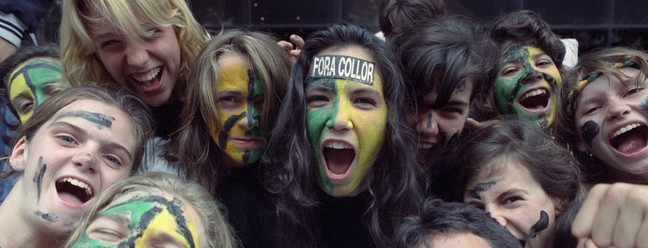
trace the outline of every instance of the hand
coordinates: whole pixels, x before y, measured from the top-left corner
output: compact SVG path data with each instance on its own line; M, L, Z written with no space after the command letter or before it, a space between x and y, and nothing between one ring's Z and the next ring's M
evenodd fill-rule
M4 61L7 58L15 53L17 49L13 44L1 38L0 39L0 62Z
M572 234L579 239L579 247L648 247L648 186L623 183L617 183L613 184L599 184L593 187L589 193L575 219L572 226Z
M290 36L290 42L282 40L276 43L281 47L287 52L288 52L292 62L294 63L299 55L303 46L305 42L304 41L300 36L294 34Z

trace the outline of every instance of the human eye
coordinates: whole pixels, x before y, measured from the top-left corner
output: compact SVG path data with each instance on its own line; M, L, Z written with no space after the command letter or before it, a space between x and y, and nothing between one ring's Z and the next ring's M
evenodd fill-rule
M584 116L585 115L591 114L595 112L599 109L599 107L595 105L593 106L587 107L584 112Z
M543 57L536 62L536 66L539 67L543 67L541 68L547 67L555 64L553 62L550 58L545 58Z
M160 36L160 35L162 31L158 28L151 28L146 31L145 37L142 37L146 40L153 40Z
M378 105L377 101L374 99L370 97L358 97L353 100L354 107L355 106L361 109L368 110L376 108Z
M19 103L16 109L18 113L25 114L32 110L34 105L33 101L26 101Z
M330 97L326 94L322 92L317 91L313 91L311 92L307 92L306 98L307 102L307 106L310 108L320 108L326 106L330 101Z
M72 145L73 144L78 144L77 140L72 136L67 134L59 134L55 136L58 140L64 144Z
M95 238L103 241L112 242L118 242L125 238L123 234L118 231L108 228L98 228L91 231L91 232Z
M502 204L506 206L515 206L520 201L524 200L522 197L518 196L509 196L505 198L504 198L501 203Z
M641 87L636 87L634 88L633 88L627 91L624 95L624 97L633 95L643 90L645 88Z
M105 155L104 158L114 167L122 167L123 165L120 158L116 156L110 155Z
M509 66L505 67L501 70L500 75L505 76L512 76L516 74L519 70L520 69L516 66Z
M241 101L240 97L234 94L224 94L217 97L217 105L221 108L235 108L239 106Z
M443 111L448 113L455 114L459 114L459 115L463 114L463 109L458 108L454 107L446 107L442 109L444 110Z

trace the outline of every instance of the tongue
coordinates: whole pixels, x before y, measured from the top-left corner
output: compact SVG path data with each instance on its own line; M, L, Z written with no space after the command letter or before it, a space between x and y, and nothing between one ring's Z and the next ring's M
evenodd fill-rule
M59 197L62 201L74 206L81 206L83 203L79 198L72 194L67 192L59 192Z
M627 136L629 137L624 137L624 139L622 143L616 149L625 154L632 154L639 151L645 147L646 146L646 142L642 135L638 133L634 133Z
M354 151L351 149L333 149L325 148L325 157L328 169L334 174L342 175L342 174L346 173L349 168L355 157Z

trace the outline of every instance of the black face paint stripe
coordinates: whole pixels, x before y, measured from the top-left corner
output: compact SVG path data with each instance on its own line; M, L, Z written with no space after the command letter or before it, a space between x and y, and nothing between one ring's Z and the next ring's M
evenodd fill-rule
M246 112L240 113L242 114L230 116L225 122L222 130L220 131L218 139L219 139L219 143L224 151L225 148L226 150L228 134L231 129L235 124L237 122L241 119L246 116Z
M641 107L644 112L648 112L648 97L644 98L643 103L642 101Z
M249 108L254 108L253 104L248 104L250 103L254 103L254 81L255 77L251 70L249 69L248 68L247 73L249 79L248 84L248 93L247 97L248 105L248 111L246 111L252 115L252 111L249 110ZM248 126L252 128L253 122L252 116L248 116Z
M37 200L41 198L40 197L42 189L42 182L44 174L47 168L47 165L42 162L43 161L43 157L42 156L38 158L38 163L40 167L39 171L35 174L33 178L33 182L37 184Z
M581 138L586 142L589 147L591 147L592 140L597 136L600 130L596 122L590 120L585 123L581 128Z
M52 223L57 222L58 218L59 217L53 214L48 213L44 213L40 211L35 211L34 214L38 215L38 216L47 221Z
M116 118L112 117L100 113L96 113L87 111L74 111L72 112L65 112L60 114L56 119L57 120L61 118L68 117L75 117L82 118L86 120L94 123L100 126L103 126L111 129L112 123L115 119Z
M533 238L537 237L538 234L549 226L549 218L547 213L543 209L540 213L540 217L538 221L530 228L530 237Z
M432 117L433 117L432 113L429 113L428 115L428 119L427 128L430 129L432 128Z
M479 183L472 189L468 190L469 195L474 198L477 199L481 200L481 198L480 194L483 192L488 190L498 182L502 180L503 179L498 179L500 180L496 180L483 183Z

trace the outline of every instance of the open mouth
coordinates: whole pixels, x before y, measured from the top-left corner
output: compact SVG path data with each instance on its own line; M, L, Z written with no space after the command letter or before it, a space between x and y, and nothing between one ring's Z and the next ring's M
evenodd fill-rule
M136 87L144 91L151 90L157 87L161 81L162 72L163 72L162 65L141 73L133 73L130 78L135 82Z
M322 152L324 157L327 169L333 174L341 176L346 174L349 169L355 160L356 154L353 148L349 145L343 142L330 142L325 144Z
M534 111L544 111L549 104L549 99L550 101L551 94L548 89L543 87L544 88L538 88L530 90L526 92L518 99L518 103L523 107L529 110Z
M256 139L248 138L250 139L244 138L232 138L231 140L233 144L237 147L242 150L251 150L256 149L262 146L264 142L263 139Z
M622 127L614 132L612 136L609 141L612 146L618 151L623 154L628 155L633 154L642 150L646 147L646 133L648 133L648 129L645 125L638 123L633 123Z
M94 192L91 186L87 184L87 183L77 179L69 177L65 177L60 179L56 181L56 188L60 199L65 202L74 206L78 206L82 205L94 197Z
M418 146L419 148L420 149L434 149L436 146L437 145L433 143L421 142L421 144L420 142Z

